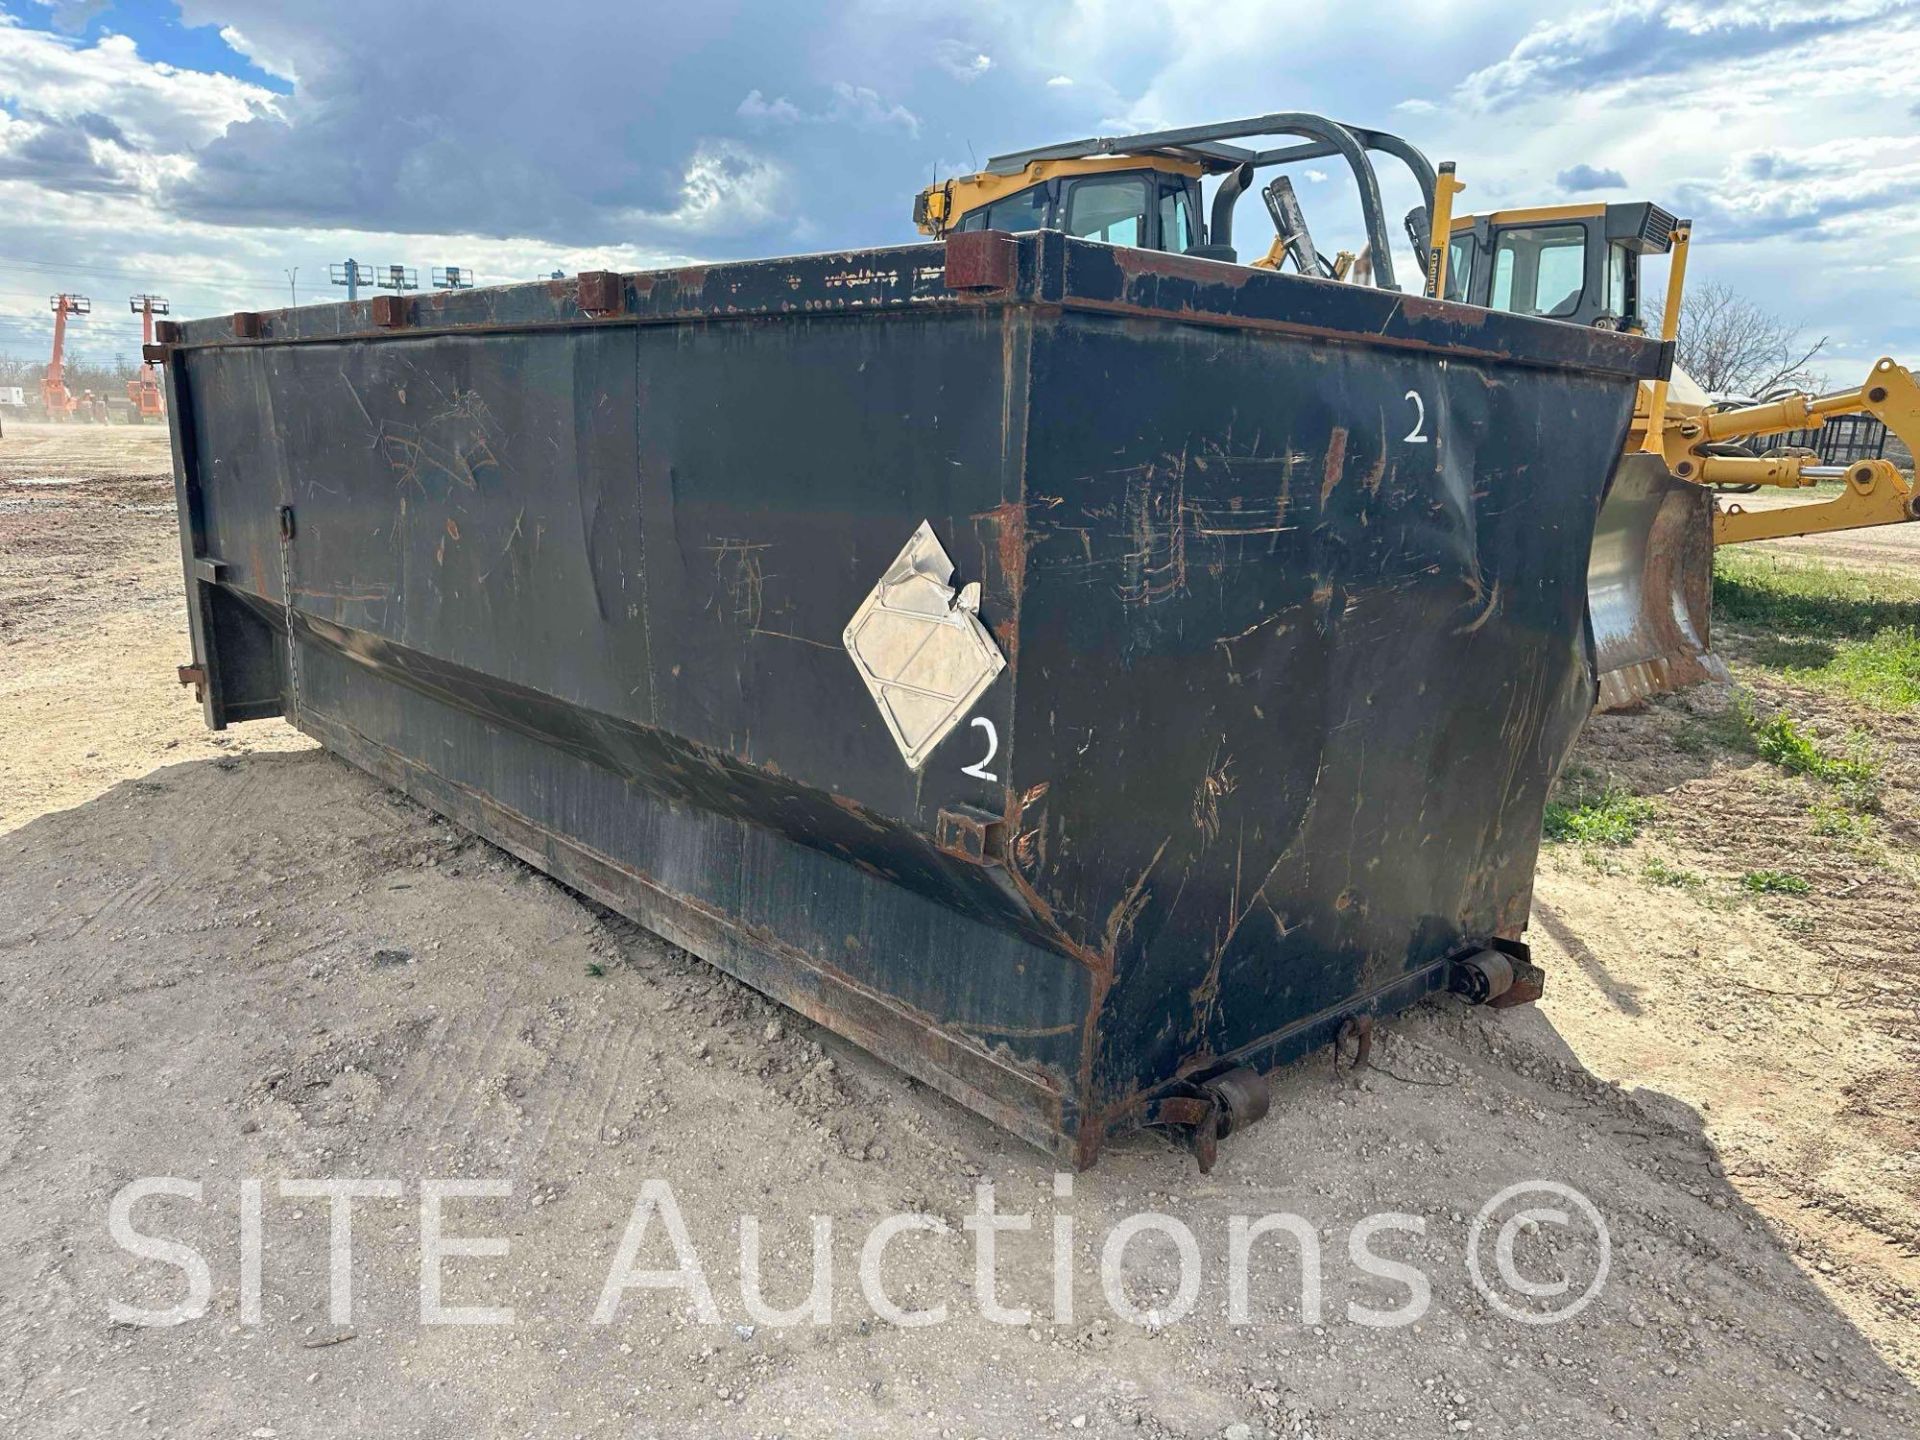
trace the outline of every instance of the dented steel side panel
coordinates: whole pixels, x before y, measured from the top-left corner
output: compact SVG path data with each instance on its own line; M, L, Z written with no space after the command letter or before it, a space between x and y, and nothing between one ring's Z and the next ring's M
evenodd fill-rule
M1441 981L1447 956L1523 927L1544 793L1593 697L1583 589L1594 515L1654 346L1625 337L1046 236L991 237L949 275L939 246L478 291L396 310L339 305L186 325L169 352L187 570L212 721L281 711L344 756L1065 1157L1083 1164L1164 1085L1241 1057L1265 1064L1325 1038L1345 1014L1397 1009ZM923 533L952 567L931 589L978 650L979 673L922 688L964 698L939 737L904 746L875 705L887 683L847 653L850 623Z
M1035 341L1032 432L1029 442L1021 637L1022 684L1011 764L1018 782L1045 792L1022 810L1015 864L1114 970L1091 1080L1098 1105L1121 1109L1168 1075L1252 1053L1295 1022L1436 967L1466 942L1518 937L1525 924L1545 793L1593 701L1593 680L1583 624L1586 549L1631 396L1592 377L1349 347L1275 345L1259 334L1143 333L1130 323L1070 318Z

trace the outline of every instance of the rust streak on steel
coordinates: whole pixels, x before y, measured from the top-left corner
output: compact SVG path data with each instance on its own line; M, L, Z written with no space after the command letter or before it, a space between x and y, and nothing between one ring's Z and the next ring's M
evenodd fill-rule
M1009 883L1034 914L1049 931L1054 944L1065 954L1079 962L1096 977L1110 976L1113 964L1112 955L1091 948L1072 937L1054 914L1051 908L1019 871L1009 865L1005 871Z
M1126 894L1113 908L1109 915L1103 938L1102 951L1109 957L1114 955L1121 939L1130 929L1146 898L1146 886L1151 873L1164 855L1173 836L1169 835L1163 839L1152 858L1135 879Z
M1011 601L1017 605L1023 584L1027 551L1026 507L1018 501L1010 500L990 510L975 513L970 518L994 525L997 557L1003 583Z
M1219 262L1176 254L1129 247L1119 247L1114 252L1114 260L1121 272L1133 280L1167 278L1190 280L1210 289L1239 290L1261 273L1248 266L1223 265Z
M1387 453L1384 445L1362 481L1363 487L1371 497L1379 494L1387 465ZM1382 422L1382 433L1385 433L1384 416Z
M1018 277L1018 250L1012 236L1004 232L989 230L951 235L946 244L944 280L948 289L972 291L1005 291L1011 289Z
M864 807L851 797L840 793L834 793L828 798L836 808L858 820L869 829L878 833L887 833L887 827Z
M1260 316L1225 317L1189 306L1144 303L1136 300L1076 296L1058 308L1144 319L1173 319L1195 324L1351 343L1353 336L1328 327ZM1525 355L1497 345L1434 341L1392 334L1376 334L1367 341L1373 347L1531 365L1537 363ZM1603 366L1617 362L1617 357L1606 349L1581 342L1592 363ZM1481 322L1464 326L1468 331L1485 328Z
M1400 307L1407 316L1424 320L1442 321L1464 329L1477 329L1483 327L1491 311L1455 301L1442 301L1419 295L1407 294L1402 298Z
M1323 507L1338 484L1343 471L1348 434L1347 428L1335 425L1332 430L1324 462L1320 498Z
M1083 1027L1078 1091L1082 1107L1092 1107L1096 1093L1094 1070L1099 1034L1099 1024L1113 981L1112 969L1095 972ZM1090 1167L1097 1158L1106 1133L1105 1116L1099 1124L1082 1124L1075 1138L1075 1164L1082 1169Z

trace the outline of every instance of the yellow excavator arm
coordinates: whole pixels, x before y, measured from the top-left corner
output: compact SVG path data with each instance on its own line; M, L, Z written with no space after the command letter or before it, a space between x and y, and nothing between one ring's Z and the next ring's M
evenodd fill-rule
M1825 395L1794 394L1757 405L1668 418L1663 427L1665 457L1675 475L1707 485L1760 485L1795 489L1833 480L1843 481L1843 491L1829 499L1764 510L1746 510L1736 502L1723 502L1713 519L1716 545L1868 527L1920 519L1920 486L1888 459L1868 457L1844 466L1823 465L1810 457L1791 455L1755 458L1714 454L1711 447L1734 440L1819 428L1832 416L1862 414L1878 419L1913 452L1920 455L1920 391L1911 372L1888 357L1875 363L1866 382L1857 388Z

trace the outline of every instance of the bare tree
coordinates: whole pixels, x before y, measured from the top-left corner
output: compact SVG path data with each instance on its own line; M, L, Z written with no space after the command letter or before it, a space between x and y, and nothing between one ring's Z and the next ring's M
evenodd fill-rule
M1760 397L1784 387L1819 390L1825 378L1809 367L1829 342L1826 335L1808 343L1803 327L1785 320L1720 282L1707 282L1690 287L1684 300L1677 341L1677 362L1709 393Z
M69 389L93 388L118 392L139 368L126 354L116 353L111 362L103 362L94 357L70 354L65 359L65 378ZM49 355L42 354L36 357L0 356L0 385L19 385L36 389L47 368Z

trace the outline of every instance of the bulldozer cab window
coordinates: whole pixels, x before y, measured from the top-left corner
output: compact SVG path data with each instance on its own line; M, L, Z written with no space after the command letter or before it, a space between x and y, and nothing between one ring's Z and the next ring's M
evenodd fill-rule
M1471 272L1476 250L1471 231L1463 231L1452 238L1449 245L1445 300L1465 302L1471 291Z
M1604 310L1628 325L1639 320L1638 271L1637 257L1625 244L1613 243L1608 248Z
M1148 243L1148 188L1145 179L1136 174L1079 178L1068 184L1062 228L1071 236L1122 246L1140 247Z
M1045 228L1049 215L1049 187L1043 183L1002 198L967 215L957 228L963 231L991 229L1015 233L1023 233Z
M1566 318L1578 312L1585 286L1586 228L1579 224L1513 227L1501 231L1496 242L1491 292L1491 308L1521 315Z
M1159 196L1159 215L1160 225L1159 248L1176 254L1183 253L1195 242L1196 234L1191 196L1184 186L1163 186Z

